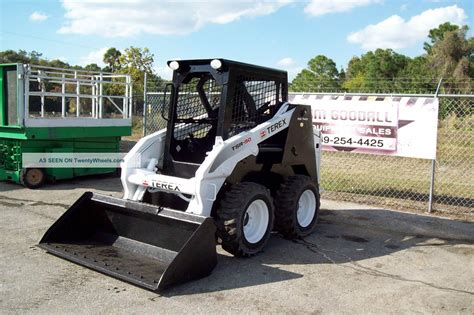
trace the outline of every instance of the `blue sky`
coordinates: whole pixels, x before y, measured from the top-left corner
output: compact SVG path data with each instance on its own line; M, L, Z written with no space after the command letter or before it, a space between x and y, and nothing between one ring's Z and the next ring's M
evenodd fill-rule
M166 59L208 58L220 57L289 70L290 79L314 56L323 54L333 59L339 68L346 66L351 57L376 48L392 48L398 52L411 56L420 55L429 29L445 21L472 26L472 17L474 13L474 0L312 0L302 1L230 0L184 1L116 0L88 1L66 0L61 1L47 0L19 0L13 1L1 0L0 50L13 49L35 50L41 52L48 58L58 58L72 64L100 63L102 53L109 47L121 49L131 46L148 47L155 56L155 68L160 75L167 77L170 73L165 66Z

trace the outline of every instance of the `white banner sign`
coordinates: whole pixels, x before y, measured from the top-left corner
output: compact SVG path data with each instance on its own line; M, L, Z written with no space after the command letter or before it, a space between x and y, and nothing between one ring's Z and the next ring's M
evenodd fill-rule
M118 168L123 161L126 153L70 153L49 152L45 153L22 153L22 166L25 168L33 168L31 167L40 168Z
M322 133L323 150L332 151L347 151L359 153L387 155L431 159L436 159L437 124L438 120L438 98L385 97L343 96L304 94L290 94L290 103L311 105L312 111L313 123Z

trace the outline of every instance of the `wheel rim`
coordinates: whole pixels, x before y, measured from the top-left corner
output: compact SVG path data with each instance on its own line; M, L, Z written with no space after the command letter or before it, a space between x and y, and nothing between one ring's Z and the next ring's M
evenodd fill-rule
M43 175L41 171L37 169L30 169L26 174L26 180L29 184L33 185L37 185L38 184L42 181Z
M250 243L254 244L260 242L267 230L269 221L269 213L267 204L262 200L258 199L253 201L249 206L246 211L244 218L244 225L243 227L245 239Z
M315 195L313 191L307 188L301 195L298 201L297 218L299 225L304 228L310 225L314 218L316 211L316 199Z

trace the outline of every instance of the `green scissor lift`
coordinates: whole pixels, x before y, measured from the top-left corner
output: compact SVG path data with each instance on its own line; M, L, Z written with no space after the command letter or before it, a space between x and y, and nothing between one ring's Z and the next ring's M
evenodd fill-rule
M115 172L117 168L24 168L22 164L22 153L119 153L121 136L131 135L132 87L130 76L99 72L94 72L20 64L0 64L0 181L10 181L34 188L41 186L47 180L52 181L86 175L111 173Z

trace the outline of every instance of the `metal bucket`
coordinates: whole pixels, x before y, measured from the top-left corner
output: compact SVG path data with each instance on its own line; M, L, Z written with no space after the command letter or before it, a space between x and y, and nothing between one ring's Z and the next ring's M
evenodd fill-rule
M211 273L217 262L215 242L215 227L213 219L174 210L86 192L49 228L39 243L40 247L57 256L150 290L159 291L174 285L207 276Z

